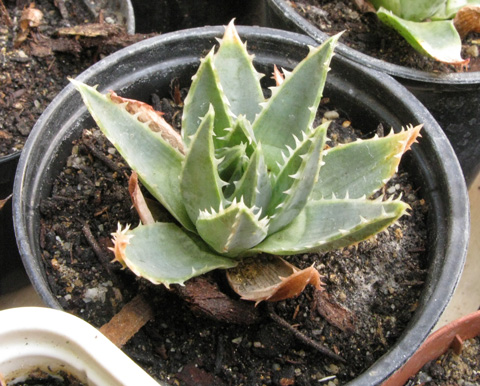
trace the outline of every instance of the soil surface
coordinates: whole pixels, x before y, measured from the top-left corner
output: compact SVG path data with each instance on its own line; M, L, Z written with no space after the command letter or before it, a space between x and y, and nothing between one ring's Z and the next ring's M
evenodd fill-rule
M423 55L414 50L395 30L384 25L373 12L363 12L355 5L355 1L323 0L289 1L297 12L330 36L345 31L339 40L354 49L376 58L395 64L429 72L447 72L480 71L480 59L479 55L480 33L469 33L462 42L462 59L471 58L468 67L444 64Z
M75 1L55 0L36 0L29 13L23 13L24 9L30 8L30 2L25 0L2 0L5 6L5 10L0 10L0 156L14 153L22 149L25 141L39 116L52 100L68 84L68 77L74 77L103 57L147 36L138 34L133 36L126 35L125 30L117 24L113 15L103 14L97 17L91 13L82 0ZM72 31L73 27L80 28Z
M310 287L297 298L268 305L262 302L256 310L260 316L260 322L252 325L224 323L197 314L174 292L136 277L117 263L111 265L110 234L116 230L118 222L135 226L139 220L131 205L128 190L129 169L113 147L96 128L85 132L73 145L71 154L55 182L50 196L41 202L41 237L42 256L50 285L61 306L98 327L109 321L126 303L140 293L150 303L155 315L122 349L154 377L169 384L198 385L309 385L317 382L330 385L342 384L364 371L397 340L415 311L428 267L425 249L427 235L425 221L428 205L410 179L407 171L401 169L383 190L387 197L401 194L412 207L411 216L405 216L387 231L354 247L322 254L307 254L287 257L293 264L303 269L315 263L326 286L322 294ZM340 115L329 128L330 146L371 136L376 133L363 133L353 129L349 121ZM174 119L178 126L181 114L180 107L154 96L152 100L157 109L166 112L165 119ZM230 296L234 297L226 287L223 272L214 272L206 279L216 283ZM335 117L334 107L326 98L319 109L319 119L328 111L328 117ZM314 348L322 345L345 360L332 359ZM301 340L281 323L281 319L308 338Z
M71 374L62 370L53 372L46 372L40 369L35 369L37 370L32 371L25 380L16 380L12 382L8 382L6 386L87 386Z
M407 382L405 386L414 386L418 385L433 386L448 386L453 385L472 386L480 384L480 336L472 339L465 341L461 353L458 355L451 349L439 358L426 364L418 374Z

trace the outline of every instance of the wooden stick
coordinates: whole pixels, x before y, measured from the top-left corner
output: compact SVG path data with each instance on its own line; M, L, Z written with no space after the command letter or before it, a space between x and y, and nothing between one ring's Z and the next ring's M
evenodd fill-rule
M100 331L118 347L120 348L124 346L146 323L154 318L154 314L149 302L148 304L142 296L138 295L128 303L107 323L100 328Z

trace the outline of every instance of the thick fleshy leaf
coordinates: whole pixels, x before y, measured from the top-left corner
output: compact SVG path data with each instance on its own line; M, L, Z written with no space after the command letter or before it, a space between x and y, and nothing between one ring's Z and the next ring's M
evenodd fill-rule
M117 149L129 165L138 175L143 184L154 197L187 229L194 230L194 226L187 213L180 192L179 176L182 168L183 155L162 137L161 133L152 131L147 123L143 123L127 111L124 104L118 104L111 101L109 97L101 94L93 88L75 80L70 80L79 91L88 109L102 131Z
M228 133L223 142L225 146L231 147L239 144L243 143L247 145L246 152L249 155L251 155L257 144L250 122L242 115L240 115L235 122L232 129L227 129Z
M243 200L248 207L253 208L259 208L260 216L264 215L272 194L272 189L269 175L265 164L261 146L260 143L252 156L245 172L240 180L235 184L236 188L231 199Z
M416 22L405 20L396 16L391 12L381 7L377 12L377 14L380 20L393 28L404 37L413 48L425 55L430 56L439 61L454 64L463 64L469 61L461 58L461 39L453 24L453 20L445 20L425 22Z
M460 9L468 5L480 5L480 0L447 0L441 8L436 14L432 16L432 20L437 20L452 19L457 13Z
M109 96L113 103L123 104L128 112L133 115L141 122L148 124L151 130L155 132L159 132L162 137L171 145L183 154L185 153L184 145L180 135L171 125L167 123L163 117L162 118L163 113L154 110L153 107L143 102L118 96L115 92L110 91Z
M218 175L218 165L219 161L215 158L215 151L213 141L214 118L215 116L212 105L208 112L202 120L198 129L192 141L184 161L183 168L180 178L180 188L186 210L194 224L201 211L207 210L211 208L217 209L222 205L224 200L222 190L223 184Z
M264 100L262 89L259 80L263 76L254 69L252 61L253 57L248 54L246 47L241 41L232 20L227 27L218 51L214 58L214 64L223 89L228 100L230 108L232 113L237 116L241 114L245 116L250 122L254 121L255 117L260 111L260 105Z
M171 284L183 284L186 280L218 268L231 268L237 265L237 261L214 254L198 236L183 229L172 223L157 223L139 226L131 231L127 228L123 230L119 229L114 235L114 249L116 260L126 266L137 275L145 278L155 284L163 284L167 286Z
M227 208L218 212L214 211L209 212L207 211L201 213L196 223L197 229L200 236L215 250L219 253L229 256L238 256L262 241L267 236L268 222L266 219L260 219L258 214L254 213L253 209L247 207L242 200L239 202L234 202Z
M230 181L232 177L236 174L236 172L239 168L242 169L247 164L249 160L245 153L246 153L246 144L242 143L234 146L217 149L215 153L217 159L221 161L218 165L218 172L221 179L225 181Z
M213 64L213 50L203 59L197 72L192 78L192 83L188 94L185 100L182 118L182 135L184 143L189 146L191 141L191 137L196 133L202 119L207 113L211 104L215 109L215 122L214 127L215 129L216 141L228 134L224 129L231 128L232 124L228 102L220 85L218 77Z
M326 78L335 45L339 38L339 34L330 38L317 48L311 48L307 57L299 63L292 73L288 73L280 86L273 88L272 95L253 124L253 130L258 142L262 143L266 161L269 170L278 171L278 163L283 163L282 153L286 151L288 145L292 148L296 147L295 138L303 138L303 133L309 132L322 96Z
M270 223L269 234L273 233L284 227L292 221L301 211L307 202L316 180L320 167L322 159L322 152L325 142L326 132L329 124L328 122L323 124L313 131L309 135L305 135L303 141L298 141L296 149L289 149L289 155L285 157L284 164L274 184L272 196L267 211L267 215L271 218Z
M351 200L333 199L335 200L325 200L309 201L305 208L289 226L271 235L263 242L254 248L252 252L263 252L281 255L297 254L298 253L327 251L347 246L361 241L381 231L393 223L407 211L408 205L401 201L370 201L361 199Z
M397 170L402 156L416 140L423 125L419 125L414 128L410 128L395 134L391 132L388 136L380 138L376 137L368 140L361 140L347 144L337 146L324 152L323 163L319 173L318 180L313 189L310 198L317 199L347 196L351 198L369 197L389 180Z
M237 267L227 270L227 277L230 285L235 292L240 295L243 300L255 301L257 304L262 301L278 301L298 296L305 288L310 283L319 290L323 289L319 273L313 266L300 270L278 256L268 255L262 255L255 258L244 259Z
M406 20L416 21L419 22L431 17L443 9L446 2L446 0L371 0L371 2L377 10L382 7L392 12L396 15Z

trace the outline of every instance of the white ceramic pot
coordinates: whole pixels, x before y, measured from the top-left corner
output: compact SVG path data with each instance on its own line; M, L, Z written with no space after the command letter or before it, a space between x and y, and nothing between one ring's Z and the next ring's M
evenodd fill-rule
M62 311L47 308L25 307L0 311L0 373L8 383L26 376L31 371L38 368L47 372L62 370L72 374L85 384L91 386L159 386L159 384L95 328L77 317Z

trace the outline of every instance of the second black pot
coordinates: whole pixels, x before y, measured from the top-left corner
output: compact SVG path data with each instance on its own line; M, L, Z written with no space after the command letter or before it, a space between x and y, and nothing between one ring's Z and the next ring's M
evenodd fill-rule
M462 271L469 235L468 200L466 186L455 154L443 132L428 111L402 86L388 76L369 70L335 56L324 93L339 110L346 112L355 126L367 132L374 132L379 124L397 129L407 124L424 123L421 141L405 157L403 161L430 207L428 219L429 228L428 233L428 277L417 309L407 328L391 349L370 368L348 384L370 386L378 384L385 379L408 358L428 335L450 299ZM49 195L53 181L71 151L72 139L80 137L82 130L94 124L74 87L69 86L63 90L42 115L33 130L22 153L15 181L13 206L16 235L21 255L33 285L49 307L60 308L60 304L50 289L43 266L40 244L40 217L39 208L41 200ZM169 95L171 79L178 77L182 86L188 86L199 64L199 59L213 46L224 31L223 27L202 28L162 35L139 43L111 55L80 75L77 79L92 85L98 84L99 91L115 90L127 97L147 101L153 92L161 97ZM315 45L315 41L305 36L287 32L256 27L238 27L241 37L248 42L249 52L255 55L255 65L262 73L271 73L273 64L291 70L308 52L307 45Z
M363 66L386 73L392 76L405 86L424 104L444 130L454 149L460 162L467 184L471 184L480 170L480 72L440 74L426 72L405 67L374 58L351 48L344 44L340 44L337 49L339 55ZM329 36L294 10L289 1L285 0L263 0L264 9L262 13L264 14L262 25L269 27L280 28L296 32L304 33L319 42L325 41Z

